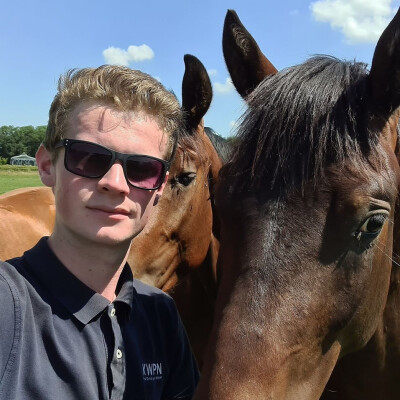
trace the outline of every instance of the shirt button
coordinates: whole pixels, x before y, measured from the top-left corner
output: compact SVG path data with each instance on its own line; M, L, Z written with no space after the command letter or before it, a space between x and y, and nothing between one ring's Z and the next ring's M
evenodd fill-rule
M121 359L122 357L122 351L119 349L117 349L116 355L117 359Z
M111 311L111 315L112 317L115 316L116 312L115 308L114 307Z

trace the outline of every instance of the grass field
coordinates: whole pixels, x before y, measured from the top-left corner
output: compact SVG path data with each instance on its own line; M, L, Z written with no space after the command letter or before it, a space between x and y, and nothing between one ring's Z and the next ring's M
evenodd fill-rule
M37 168L29 166L22 166L0 165L0 194L16 189L26 187L43 186L40 180Z

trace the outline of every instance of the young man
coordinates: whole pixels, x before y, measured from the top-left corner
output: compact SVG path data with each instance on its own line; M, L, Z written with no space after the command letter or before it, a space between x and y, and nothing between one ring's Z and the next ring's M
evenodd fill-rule
M60 80L57 94L51 106L46 137L36 156L39 172L43 183L53 188L56 204L56 219L53 233L19 258L0 264L0 400L145 399L191 399L198 379L198 371L183 327L172 300L162 292L134 280L129 267L125 262L131 241L144 227L165 187L169 163L182 125L180 107L174 95L148 75L122 67L105 66L98 68L71 71Z

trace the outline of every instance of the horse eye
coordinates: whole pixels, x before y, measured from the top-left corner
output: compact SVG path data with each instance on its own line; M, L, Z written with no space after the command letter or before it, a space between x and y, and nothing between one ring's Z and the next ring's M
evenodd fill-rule
M372 247L376 239L380 233L385 222L388 217L388 214L382 213L377 213L372 215L364 221L360 228L354 233L354 236L357 240L358 245L359 249L364 250Z
M359 232L363 233L372 234L378 235L382 228L386 220L387 216L388 215L382 214L374 214L367 219L359 229Z
M179 175L176 177L176 181L180 184L184 186L186 186L190 185L193 180L195 179L196 175L195 173L190 172L188 173L183 173Z

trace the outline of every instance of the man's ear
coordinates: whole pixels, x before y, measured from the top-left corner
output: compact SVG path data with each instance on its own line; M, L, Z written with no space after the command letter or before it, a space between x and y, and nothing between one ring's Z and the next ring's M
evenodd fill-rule
M36 160L40 177L43 184L49 187L53 187L55 184L55 169L52 160L52 154L41 144L36 153Z
M168 179L169 175L169 171L168 170L165 176L163 184L161 185L159 189L157 189L157 194L156 199L157 197L157 203L158 201L162 195L163 192L166 186Z
M153 206L156 206L158 203L161 197L159 194L156 194L155 198L154 199Z

